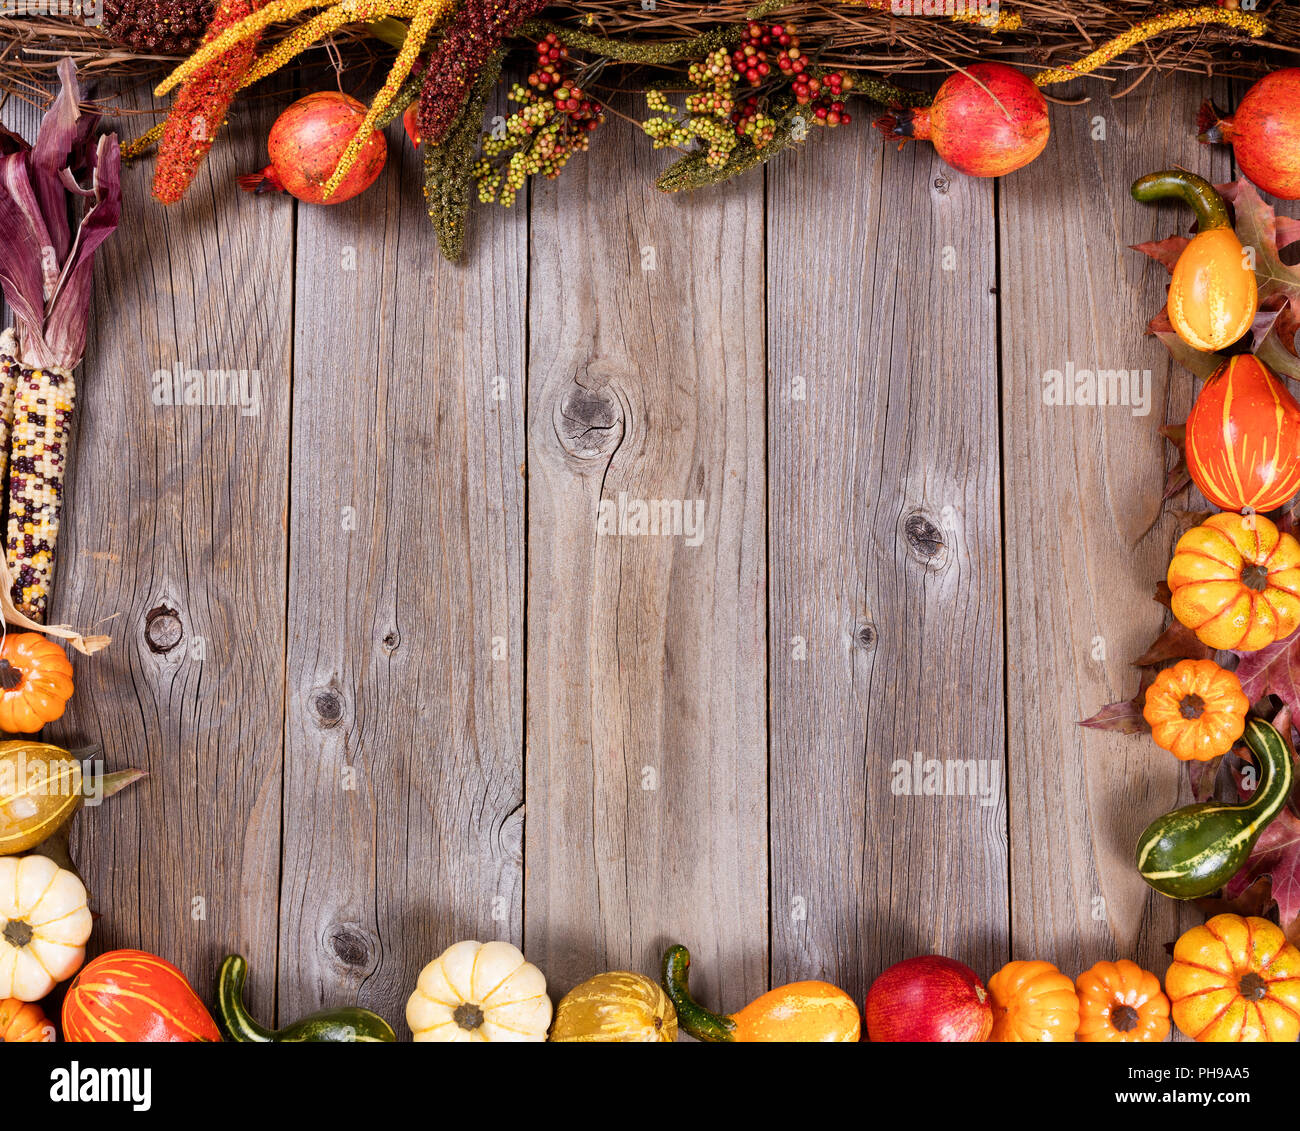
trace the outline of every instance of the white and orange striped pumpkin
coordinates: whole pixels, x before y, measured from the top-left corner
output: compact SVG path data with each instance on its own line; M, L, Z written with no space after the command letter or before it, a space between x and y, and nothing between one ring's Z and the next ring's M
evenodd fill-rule
M546 992L545 976L514 946L504 941L489 942L461 941L448 948L420 972L416 989L407 1002L406 1019L416 1042L545 1042L552 1015L552 1004Z
M85 944L92 930L92 917L87 905L87 891L78 877L46 857L35 855L0 857L0 999L12 997L28 1002L43 999L57 984L71 977L83 965Z

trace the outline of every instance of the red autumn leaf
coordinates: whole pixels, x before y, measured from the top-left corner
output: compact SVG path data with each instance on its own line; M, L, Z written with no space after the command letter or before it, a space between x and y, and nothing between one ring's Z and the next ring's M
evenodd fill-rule
M1261 308L1280 311L1279 337L1282 347L1294 354L1294 335L1296 326L1300 324L1300 271L1282 262L1278 251L1290 242L1295 242L1293 225L1289 224L1280 228L1274 209L1263 200L1253 185L1243 179L1238 181L1232 193L1232 201L1235 211L1235 230L1244 248L1254 248L1256 274Z
M1190 242L1190 237L1182 236L1173 236L1163 240L1146 242L1135 245L1129 245L1131 249L1142 253L1154 259L1162 265L1172 274L1175 265L1182 252Z
M1256 704L1268 694L1277 695L1293 717L1300 716L1300 631L1257 651L1237 653L1239 660L1235 673L1247 698Z
M1151 330L1166 348L1177 363L1203 381L1216 371L1225 359L1223 355L1199 351L1182 340L1173 330L1170 324L1168 329L1161 328L1168 324L1167 316L1163 310L1151 324Z
M1252 885L1265 877L1269 877L1273 899L1277 902L1280 923L1294 941L1300 923L1300 817L1288 806L1264 829L1244 868L1229 882L1223 894L1230 899L1238 897Z
M1204 762L1189 762L1187 769L1194 802L1214 801L1226 805L1236 805L1242 802L1241 784L1243 771L1250 764L1243 759L1240 747L1233 747L1227 754Z
M1209 918L1224 913L1245 916L1267 917L1276 907L1271 892L1271 878L1265 875L1258 878L1246 886L1232 898L1225 896L1200 898L1195 901L1197 907Z
M1137 698L1110 704L1102 708L1090 718L1079 721L1078 725L1091 728L1125 734L1150 733L1150 728L1141 714L1144 697L1143 693Z
M1192 631L1175 619L1141 656L1133 662L1136 667L1154 667L1169 661L1188 659L1204 659L1213 657L1214 651L1202 643Z

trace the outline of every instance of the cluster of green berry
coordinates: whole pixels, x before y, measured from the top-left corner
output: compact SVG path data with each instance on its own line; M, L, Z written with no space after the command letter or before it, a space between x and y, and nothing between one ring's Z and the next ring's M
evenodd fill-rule
M739 76L733 68L726 50L720 49L689 67L688 78L697 91L686 96L684 113L679 113L662 90L647 91L647 104L655 116L642 123L643 130L652 140L655 147L687 148L698 141L707 151L707 163L715 167L723 166L743 136L749 136L759 148L770 138L776 124L760 111L757 99L738 100L735 91Z
M834 126L852 121L841 100L853 86L852 78L839 72L814 73L792 25L749 23L741 44L732 50L721 49L689 67L688 79L696 91L686 96L684 112L677 109L662 90L647 91L647 105L654 116L641 124L656 148L672 147L683 149L699 142L709 166L722 168L743 138L760 151L777 135L776 114L793 103L809 109L808 124ZM743 95L737 93L738 86L750 89Z
M525 84L513 83L507 98L521 107L483 136L482 155L473 168L480 202L511 206L529 176L539 174L554 180L574 154L589 149L589 136L605 119L603 106L586 95L570 72L567 50L552 33L537 43L537 65Z

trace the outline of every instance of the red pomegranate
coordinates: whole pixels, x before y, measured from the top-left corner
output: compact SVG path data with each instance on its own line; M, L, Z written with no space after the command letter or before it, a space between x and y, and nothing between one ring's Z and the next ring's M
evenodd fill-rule
M905 960L889 968L874 981L866 995L865 1012L868 1037L873 1042L981 1042L987 1040L993 1025L992 1007L985 988L973 970L961 963L941 956L930 955Z
M1272 72L1254 84L1247 92L1234 115L1226 116L1209 101L1202 104L1198 117L1199 140L1204 144L1222 143L1231 144L1241 172L1259 188L1281 199L1300 199L1300 68L1287 68Z
M940 87L930 107L896 111L877 120L874 125L890 138L931 140L942 159L953 168L968 175L986 177L1005 175L1030 163L1045 149L1050 131L1046 101L1027 75L1002 63L978 63L948 78Z
M268 147L271 163L259 173L238 177L241 187L250 192L282 191L308 203L338 204L360 194L376 180L386 163L387 149L382 132L372 131L355 162L332 195L325 196L324 189L342 155L367 114L363 104L338 91L312 93L292 104L279 115L269 132Z

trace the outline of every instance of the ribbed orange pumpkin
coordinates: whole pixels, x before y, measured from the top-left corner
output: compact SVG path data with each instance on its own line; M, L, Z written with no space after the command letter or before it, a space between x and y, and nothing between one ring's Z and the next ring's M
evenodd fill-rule
M1099 962L1079 977L1076 983L1081 1019L1076 1038L1082 1042L1164 1042L1170 1033L1170 1004L1156 976L1127 959L1114 962Z
M6 635L0 645L0 730L21 733L35 733L46 723L62 716L67 701L73 693L72 665L63 649L40 634L30 632Z
M1151 728L1154 742L1181 760L1207 761L1224 754L1242 737L1250 704L1236 675L1208 659L1185 659L1159 673L1146 694L1142 715Z
M117 950L99 956L86 965L71 984L64 1001L62 1015L64 1041L71 1042L219 1042L221 1037L214 1021L180 970L160 957L138 950Z
M1186 456L1188 469L1198 489L1213 504L1228 511L1269 511L1281 506L1300 491L1300 406L1277 377L1251 354L1231 357L1207 381L1186 421Z
M994 1025L989 1041L1006 1043L1029 1042L1073 1042L1080 1022L1079 1002L1073 981L1050 963L1043 961L1012 961L989 979L988 988L993 1007Z
M1295 1043L1300 1035L1300 950L1289 943L1280 928L1266 919L1224 913L1184 933L1174 946L1174 960L1166 975L1166 988L1172 1004L1172 1016L1180 1031L1200 1042L1274 1042Z
M1173 614L1210 648L1255 651L1290 635L1300 624L1300 543L1263 516L1218 513L1185 533L1179 540L1167 574Z
M55 1030L38 1004L21 1001L15 997L0 1001L0 1043L52 1043L55 1039Z

